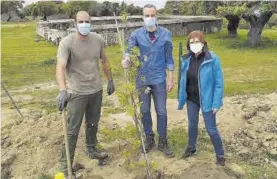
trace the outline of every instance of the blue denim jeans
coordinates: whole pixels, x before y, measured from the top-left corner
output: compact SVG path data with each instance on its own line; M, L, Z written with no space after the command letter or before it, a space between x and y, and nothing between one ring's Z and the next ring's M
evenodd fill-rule
M140 102L142 102L141 110L142 114L142 121L144 129L145 135L149 135L154 134L152 128L152 120L150 108L151 108L151 96L152 94L153 98L155 109L157 116L157 130L160 137L166 137L167 135L167 114L166 103L167 97L166 82L162 82L162 83L156 85L152 85L146 86L151 88L150 93L146 94L142 90L139 99L140 97Z
M203 116L205 124L206 129L211 139L215 151L217 156L224 156L224 151L222 141L220 135L216 126L216 115L211 111L209 112L203 112ZM199 113L200 107L196 104L190 101L187 101L188 124L188 136L189 136L188 140L188 144L192 149L196 149L196 144L198 132Z

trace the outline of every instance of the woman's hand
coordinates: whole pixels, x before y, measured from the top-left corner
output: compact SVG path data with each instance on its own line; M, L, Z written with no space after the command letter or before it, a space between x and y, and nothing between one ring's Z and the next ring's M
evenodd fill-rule
M219 110L220 109L215 109L217 108L213 109L213 114L216 114Z

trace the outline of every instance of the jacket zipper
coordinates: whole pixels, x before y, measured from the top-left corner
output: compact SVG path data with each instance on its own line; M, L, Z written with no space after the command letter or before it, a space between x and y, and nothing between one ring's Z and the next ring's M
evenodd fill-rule
M202 103L201 105L202 102L201 97L201 93L200 84L201 86L200 81L200 73L201 67L205 64L210 62L214 60L208 60L204 62L200 65L198 72L198 82L199 96L200 104L200 108L202 108Z
M199 95L200 104L199 102L200 105L200 108L202 108L202 103L201 105L202 101L201 99L201 95L200 84L201 86L200 81L200 71L202 64L201 64L198 70L198 83Z

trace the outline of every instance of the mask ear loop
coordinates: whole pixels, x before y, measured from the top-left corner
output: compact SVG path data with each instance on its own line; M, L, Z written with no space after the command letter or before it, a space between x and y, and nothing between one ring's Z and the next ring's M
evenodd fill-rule
M91 21L89 21L90 27L90 33L92 30L92 26Z

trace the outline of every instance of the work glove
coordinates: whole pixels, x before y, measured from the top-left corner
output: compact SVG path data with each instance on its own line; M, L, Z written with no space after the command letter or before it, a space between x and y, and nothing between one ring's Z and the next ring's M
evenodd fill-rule
M123 68L126 69L130 68L131 66L131 62L129 54L125 54L125 55L121 62Z
M60 91L56 99L57 100L58 110L61 111L62 111L66 108L69 97L69 95L67 91L65 90L60 90Z
M113 80L109 80L108 83L107 87L107 91L108 95L110 95L114 93L115 89L114 83Z

